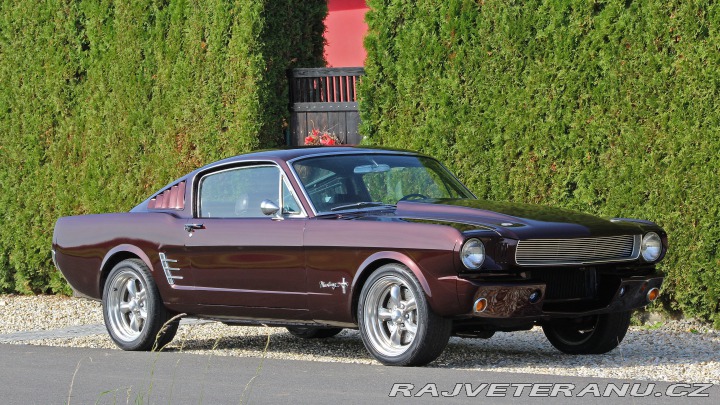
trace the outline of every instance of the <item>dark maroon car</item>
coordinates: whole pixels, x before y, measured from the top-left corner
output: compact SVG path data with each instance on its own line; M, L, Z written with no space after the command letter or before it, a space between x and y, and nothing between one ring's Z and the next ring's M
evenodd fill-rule
M667 251L667 234L653 222L630 219L605 219L561 209L478 200L438 161L416 153L365 148L333 147L256 152L227 159L200 168L166 186L129 212L59 218L53 238L53 259L78 295L102 300L106 326L114 342L124 350L147 350L170 343L179 325L173 314L213 319L227 323L280 325L302 338L328 338L347 328L358 328L368 352L387 365L423 365L437 358L452 336L488 338L498 331L526 330L540 324L549 340L557 349L570 354L604 353L616 347L626 334L632 311L656 299L663 279L654 268Z

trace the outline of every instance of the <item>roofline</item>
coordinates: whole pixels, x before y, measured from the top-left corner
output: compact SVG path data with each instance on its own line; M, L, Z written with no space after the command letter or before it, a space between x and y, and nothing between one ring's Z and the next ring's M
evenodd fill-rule
M287 161L294 160L303 157L308 157L316 155L341 154L352 153L390 153L422 155L416 152L400 149L366 146L353 146L344 145L340 146L303 146L273 149L267 149L250 152L230 157L210 163L196 170L201 170L207 167L222 164L259 159L267 159Z

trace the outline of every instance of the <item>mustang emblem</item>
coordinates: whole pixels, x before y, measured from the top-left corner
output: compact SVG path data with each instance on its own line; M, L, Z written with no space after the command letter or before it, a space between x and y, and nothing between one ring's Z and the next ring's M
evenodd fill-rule
M340 283L334 282L328 282L320 281L320 288L330 288L333 290L337 288L342 288L342 289L343 294L346 294L346 289L349 285L346 281L344 277Z

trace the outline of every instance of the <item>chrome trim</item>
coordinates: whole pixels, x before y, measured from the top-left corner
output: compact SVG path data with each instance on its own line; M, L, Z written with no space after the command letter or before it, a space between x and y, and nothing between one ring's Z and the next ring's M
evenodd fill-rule
M309 158L338 155L349 155L353 154L357 155L372 154L401 155L406 155L427 157L432 158L432 157L420 154L416 152L408 151L400 151L380 149L376 150L365 149L361 149L358 151L355 150L351 151L331 151L319 153L304 155L293 158L286 161L290 167L295 161L306 159Z
M319 283L319 287L322 288L330 288L334 291L337 288L341 288L343 294L346 294L346 290L349 285L345 279L344 277L343 277L341 282L328 282L320 281Z
M195 231L195 230L202 229L204 225L201 223L187 223L183 225L186 232L191 233Z
M476 238L470 238L465 240L461 246L460 251L460 255L461 263L469 270L477 270L481 269L487 257L486 249L484 243L480 239ZM465 251L466 248L471 241L477 241L482 248L482 260L478 266L472 267L466 262Z
M650 263L654 263L658 261L662 255L664 247L663 248L662 240L661 236L656 232L650 231L642 236L640 244L640 254L644 262ZM659 251L657 257L653 258L652 260L648 260L645 256L642 248L645 243L646 238L652 237L650 235L657 237L659 244L660 242Z
M578 265L634 261L640 257L640 242L643 235L617 235L619 236L561 239L535 239L519 241L515 252L515 262L521 266L573 265ZM629 256L620 255L620 251L628 249L629 238L632 238L632 249ZM600 257L601 250L610 248L614 250L608 257ZM589 253L583 253L584 249L593 250Z
M490 231L495 233L500 236L503 236L497 228L494 228L488 225L465 220L455 219L437 218L417 217L407 216L403 216L400 218L411 220L421 221L436 222L454 223L473 226L478 228L477 231Z
M272 220L282 220L284 219L281 213L280 207L274 202L268 199L266 199L261 202L260 208L263 214L267 216L272 216Z
M160 252L159 256L162 268L169 284L174 285L175 284L174 280L182 280L183 276L172 275L171 271L180 271L180 268L171 267L169 263L176 263L178 260L168 259L164 253Z
M476 313L481 313L486 311L489 305L488 301L486 298L482 297L476 300L473 305L473 312ZM480 301L484 301L485 302L485 306L484 307L481 311L477 311L477 306Z
M57 262L56 255L57 254L55 249L51 249L51 255L52 261L57 270L60 270L59 266Z
M283 216L289 218L307 218L308 216L303 206L302 201L297 194L291 183L289 181L284 171L280 168L281 173L284 184L285 184L295 200L297 202L301 212L300 214L296 214ZM281 194L282 197L282 191ZM300 184L302 183L297 183ZM282 209L282 204L281 207Z

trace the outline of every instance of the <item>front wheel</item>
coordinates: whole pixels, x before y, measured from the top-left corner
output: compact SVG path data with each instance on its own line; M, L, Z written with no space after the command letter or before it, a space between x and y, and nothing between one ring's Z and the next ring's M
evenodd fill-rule
M117 346L124 350L135 351L144 351L161 349L173 339L178 328L179 320L165 324L170 318L169 314L163 304L156 286L146 265L139 259L129 259L121 262L114 267L109 274L103 290L103 312L105 324L110 336Z
M543 332L554 347L567 354L601 354L606 353L618 346L625 336L630 324L631 311L597 315L574 320L554 321L543 326Z
M364 345L373 357L385 365L402 366L421 366L435 360L442 352L446 346L451 332L452 322L434 313L429 306L423 290L415 276L405 266L398 264L387 264L376 270L369 278L362 289L358 309L359 328Z

